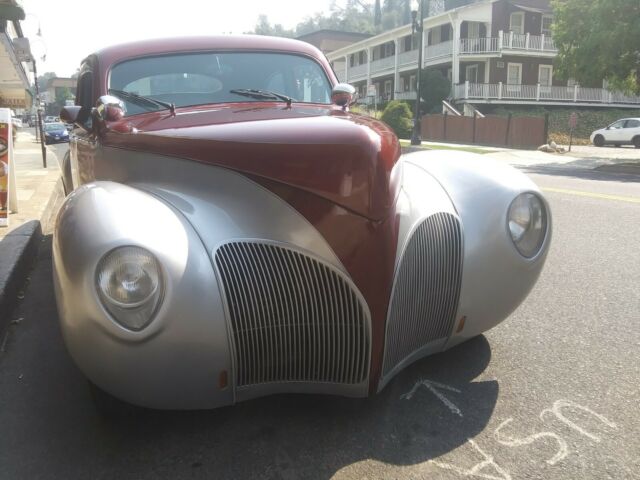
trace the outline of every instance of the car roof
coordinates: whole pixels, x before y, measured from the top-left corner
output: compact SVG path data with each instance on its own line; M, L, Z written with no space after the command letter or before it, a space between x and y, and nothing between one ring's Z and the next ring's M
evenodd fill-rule
M291 52L309 55L324 60L324 55L314 46L305 42L287 38L256 35L217 35L215 36L204 36L182 37L152 39L125 43L103 48L94 54L100 63L107 67L123 60L143 56L148 56L172 53L195 51L228 50L261 50Z

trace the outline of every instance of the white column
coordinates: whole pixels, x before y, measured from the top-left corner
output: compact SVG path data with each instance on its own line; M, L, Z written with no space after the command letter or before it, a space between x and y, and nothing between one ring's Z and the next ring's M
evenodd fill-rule
M399 92L399 70L398 66L399 58L399 39L394 39L394 50L395 54L394 65L394 70L393 93L393 99L396 100L396 92Z
M502 30L501 29L498 33L498 50L501 51L503 47L503 42L504 40L503 35L504 35Z
M345 55L345 75L344 82L347 83L349 83L348 79L349 67L349 55Z
M490 80L490 59L487 59L485 62L484 78L484 82L485 84L489 84Z
M367 88L371 83L371 66L372 48L368 46L367 51Z
M453 39L452 62L452 87L458 84L460 80L460 63L459 59L460 31L460 27L462 22L456 18L453 25Z
M530 33L528 32L526 33L525 46L525 50L529 50L530 40Z
M536 101L539 101L540 99L540 83L537 83L536 94Z

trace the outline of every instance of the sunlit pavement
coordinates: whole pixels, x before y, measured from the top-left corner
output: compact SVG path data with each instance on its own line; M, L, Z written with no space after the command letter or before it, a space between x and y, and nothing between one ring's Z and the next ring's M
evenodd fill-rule
M86 383L64 350L58 327L51 282L50 241L45 243L21 305L13 314L14 323L0 353L0 479L226 478L275 479L322 478L355 479L479 478L492 479L640 479L640 372L640 248L640 177L583 170L548 168L538 165L525 170L545 191L553 210L554 238L547 264L531 296L509 319L490 332L448 352L421 361L404 371L376 398L357 400L320 396L281 395L260 399L217 410L201 412L164 412L134 411L119 417L102 417L95 408Z

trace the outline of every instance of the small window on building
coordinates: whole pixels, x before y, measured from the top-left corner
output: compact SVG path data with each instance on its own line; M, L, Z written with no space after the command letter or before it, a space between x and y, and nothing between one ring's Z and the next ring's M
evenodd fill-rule
M416 75L412 75L409 77L409 81L410 91L416 91Z
M520 85L522 78L522 64L518 63L508 63L507 84L512 85Z
M510 31L516 34L520 34L520 35L524 34L524 12L513 12L510 17Z
M546 36L551 36L552 34L551 27L553 19L554 18L550 15L543 15L542 17L541 34L545 35Z

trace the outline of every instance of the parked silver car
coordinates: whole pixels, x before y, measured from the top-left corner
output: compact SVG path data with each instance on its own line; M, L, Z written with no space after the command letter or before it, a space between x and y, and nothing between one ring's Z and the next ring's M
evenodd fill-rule
M590 137L591 142L596 146L601 147L608 144L616 145L631 144L640 149L640 118L627 118L618 120L605 128L594 131Z

